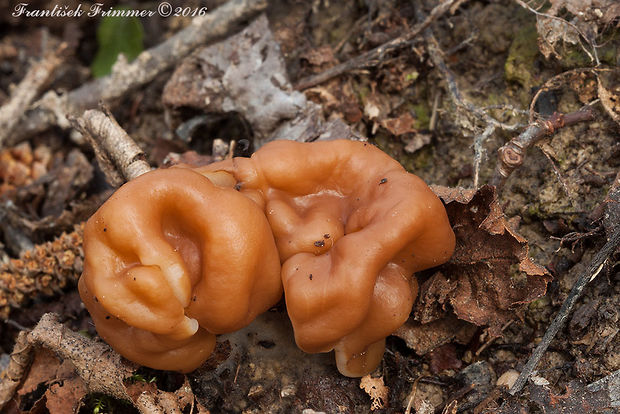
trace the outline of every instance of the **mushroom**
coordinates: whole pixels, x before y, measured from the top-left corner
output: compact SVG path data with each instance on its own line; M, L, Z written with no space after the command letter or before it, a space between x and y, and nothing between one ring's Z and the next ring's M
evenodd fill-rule
M131 360L152 368L190 372L206 360L214 348L216 334L235 331L249 324L255 317L275 304L281 297L280 263L273 235L261 207L234 189L235 182L229 174L221 172L201 174L186 168L172 168L147 173L125 184L87 221L84 233L84 270L79 282L80 294L94 321L98 332L117 352Z
M353 377L362 376L374 370L381 361L385 346L385 338L403 324L409 315L419 287L413 273L448 261L454 250L455 238L442 203L421 179L405 170L397 161L370 144L356 141L337 140L306 143L275 141L264 146L249 158L235 158L198 168L202 173L224 171L233 175L241 192L263 207L274 235L282 264L281 274L288 313L294 329L296 342L303 351L314 353L335 350L337 367L342 374Z

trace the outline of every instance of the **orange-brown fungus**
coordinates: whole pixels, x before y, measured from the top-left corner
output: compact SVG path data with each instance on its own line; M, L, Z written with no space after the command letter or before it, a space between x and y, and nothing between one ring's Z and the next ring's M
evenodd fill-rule
M99 334L124 357L149 367L187 372L196 368L207 359L214 347L216 334L233 331L247 325L259 314L277 302L281 296L280 265L272 232L261 208L232 188L235 182L230 175L222 172L202 175L185 167L150 172L124 185L87 222L84 233L85 269L79 283L80 294L92 316Z
M233 175L241 192L263 207L273 232L282 263L282 276L288 312L292 321L298 346L306 352L325 352L335 349L338 369L346 376L361 376L376 368L383 356L385 338L403 324L408 317L417 292L417 283L413 273L445 262L453 252L455 239L442 203L421 179L405 171L399 163L372 145L353 141L333 141L306 143L276 141L266 145L249 158L236 158L196 169L200 171L224 171Z

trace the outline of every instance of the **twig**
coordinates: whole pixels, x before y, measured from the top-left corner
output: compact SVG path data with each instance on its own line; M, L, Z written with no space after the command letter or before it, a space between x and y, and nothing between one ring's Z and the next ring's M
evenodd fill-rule
M500 189L511 173L523 163L526 150L531 146L546 136L554 134L559 129L581 122L588 121L594 119L594 113L589 106L584 109L567 114L555 113L548 119L543 121L536 121L527 128L518 136L512 139L498 150L498 161L494 175L490 183Z
M26 111L32 102L40 92L50 81L56 69L63 60L68 44L63 42L57 49L45 55L43 59L31 66L27 73L19 84L11 94L10 100L0 108L0 147L2 147L5 140L12 132L19 119Z
M558 332L564 325L574 305L580 297L585 286L599 274L607 260L616 249L620 243L620 226L618 226L603 247L594 257L587 271L583 272L575 283L566 299L563 303L558 313L546 331L541 341L534 351L525 365L516 381L508 392L512 395L514 395L521 391L546 350Z
M104 172L109 183L114 186L119 186L123 183L147 172L151 169L142 150L127 133L123 130L110 112L104 108L105 113L98 110L86 110L80 119L70 118L71 122L77 130L81 132L93 148L100 166Z
M128 92L144 85L153 80L158 75L168 69L195 49L200 46L221 38L238 25L265 9L267 4L267 0L231 0L207 15L194 18L189 26L160 44L143 52L131 63L127 64L120 61L115 64L110 75L87 83L63 96L59 96L51 92L35 103L36 108L28 112L23 116L15 129L15 133L5 145L13 145L54 125L68 126L64 114L76 115L87 109L95 108L100 100L109 103L123 96Z
M609 387L614 383L619 384L615 386L620 387L620 370L617 370L603 378L588 385L587 386L588 391L593 393ZM620 390L616 390L617 394ZM618 399L618 397L615 398Z
M157 389L143 391L133 399L124 380L132 375L136 368L136 365L124 359L105 343L93 340L70 330L59 321L58 315L49 313L43 316L32 332L27 335L29 345L46 348L53 352L63 360L68 360L74 365L75 371L86 385L89 392L100 393L131 402L141 413L148 414L160 413L165 414L179 413L195 399L187 379L181 388L174 392L165 392Z
M378 66L383 60L386 54L392 52L409 45L410 41L431 25L436 20L443 15L449 10L454 10L468 0L447 0L435 7L428 16L421 23L417 24L405 34L383 44L367 52L357 56L345 62L328 69L316 75L307 77L299 81L295 86L296 89L303 90L315 86L335 77L353 70Z
M58 315L51 313L47 313L42 316L38 324L28 336L29 343L35 346L39 346L49 349L62 358L72 362L78 374L84 381L90 391L104 393L119 399L131 401L123 383L123 379L131 375L134 367L122 361L121 356L115 352L106 344L102 342L98 342L72 331L60 323Z
M0 385L0 411L12 399L15 392L23 380L28 371L32 359L33 351L32 346L27 342L28 332L21 331L18 336L11 355L8 367L4 370L0 376L1 380Z

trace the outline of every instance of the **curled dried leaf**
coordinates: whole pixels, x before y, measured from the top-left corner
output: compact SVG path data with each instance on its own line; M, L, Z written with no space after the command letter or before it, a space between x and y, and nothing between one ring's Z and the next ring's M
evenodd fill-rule
M522 315L523 305L545 294L547 284L550 280L550 276L545 268L533 262L529 256L527 240L516 232L512 223L506 219L497 200L494 187L485 186L477 191L459 188L433 187L434 191L444 202L457 238L456 252L449 262L441 266L436 273L421 286L420 299L415 308L415 315L422 322L429 322L445 317L449 303L458 318L480 326L488 326L492 336L500 336L502 325Z

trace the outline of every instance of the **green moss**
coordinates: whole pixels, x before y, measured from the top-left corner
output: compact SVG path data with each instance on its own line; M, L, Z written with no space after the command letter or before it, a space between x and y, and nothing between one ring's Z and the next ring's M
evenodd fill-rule
M545 215L541 208L540 204L536 203L528 205L525 214L527 219L540 219L545 218Z
M418 104L413 106L413 110L415 114L415 118L416 118L414 126L417 129L428 129L430 124L430 114L429 116L430 108L425 104Z

